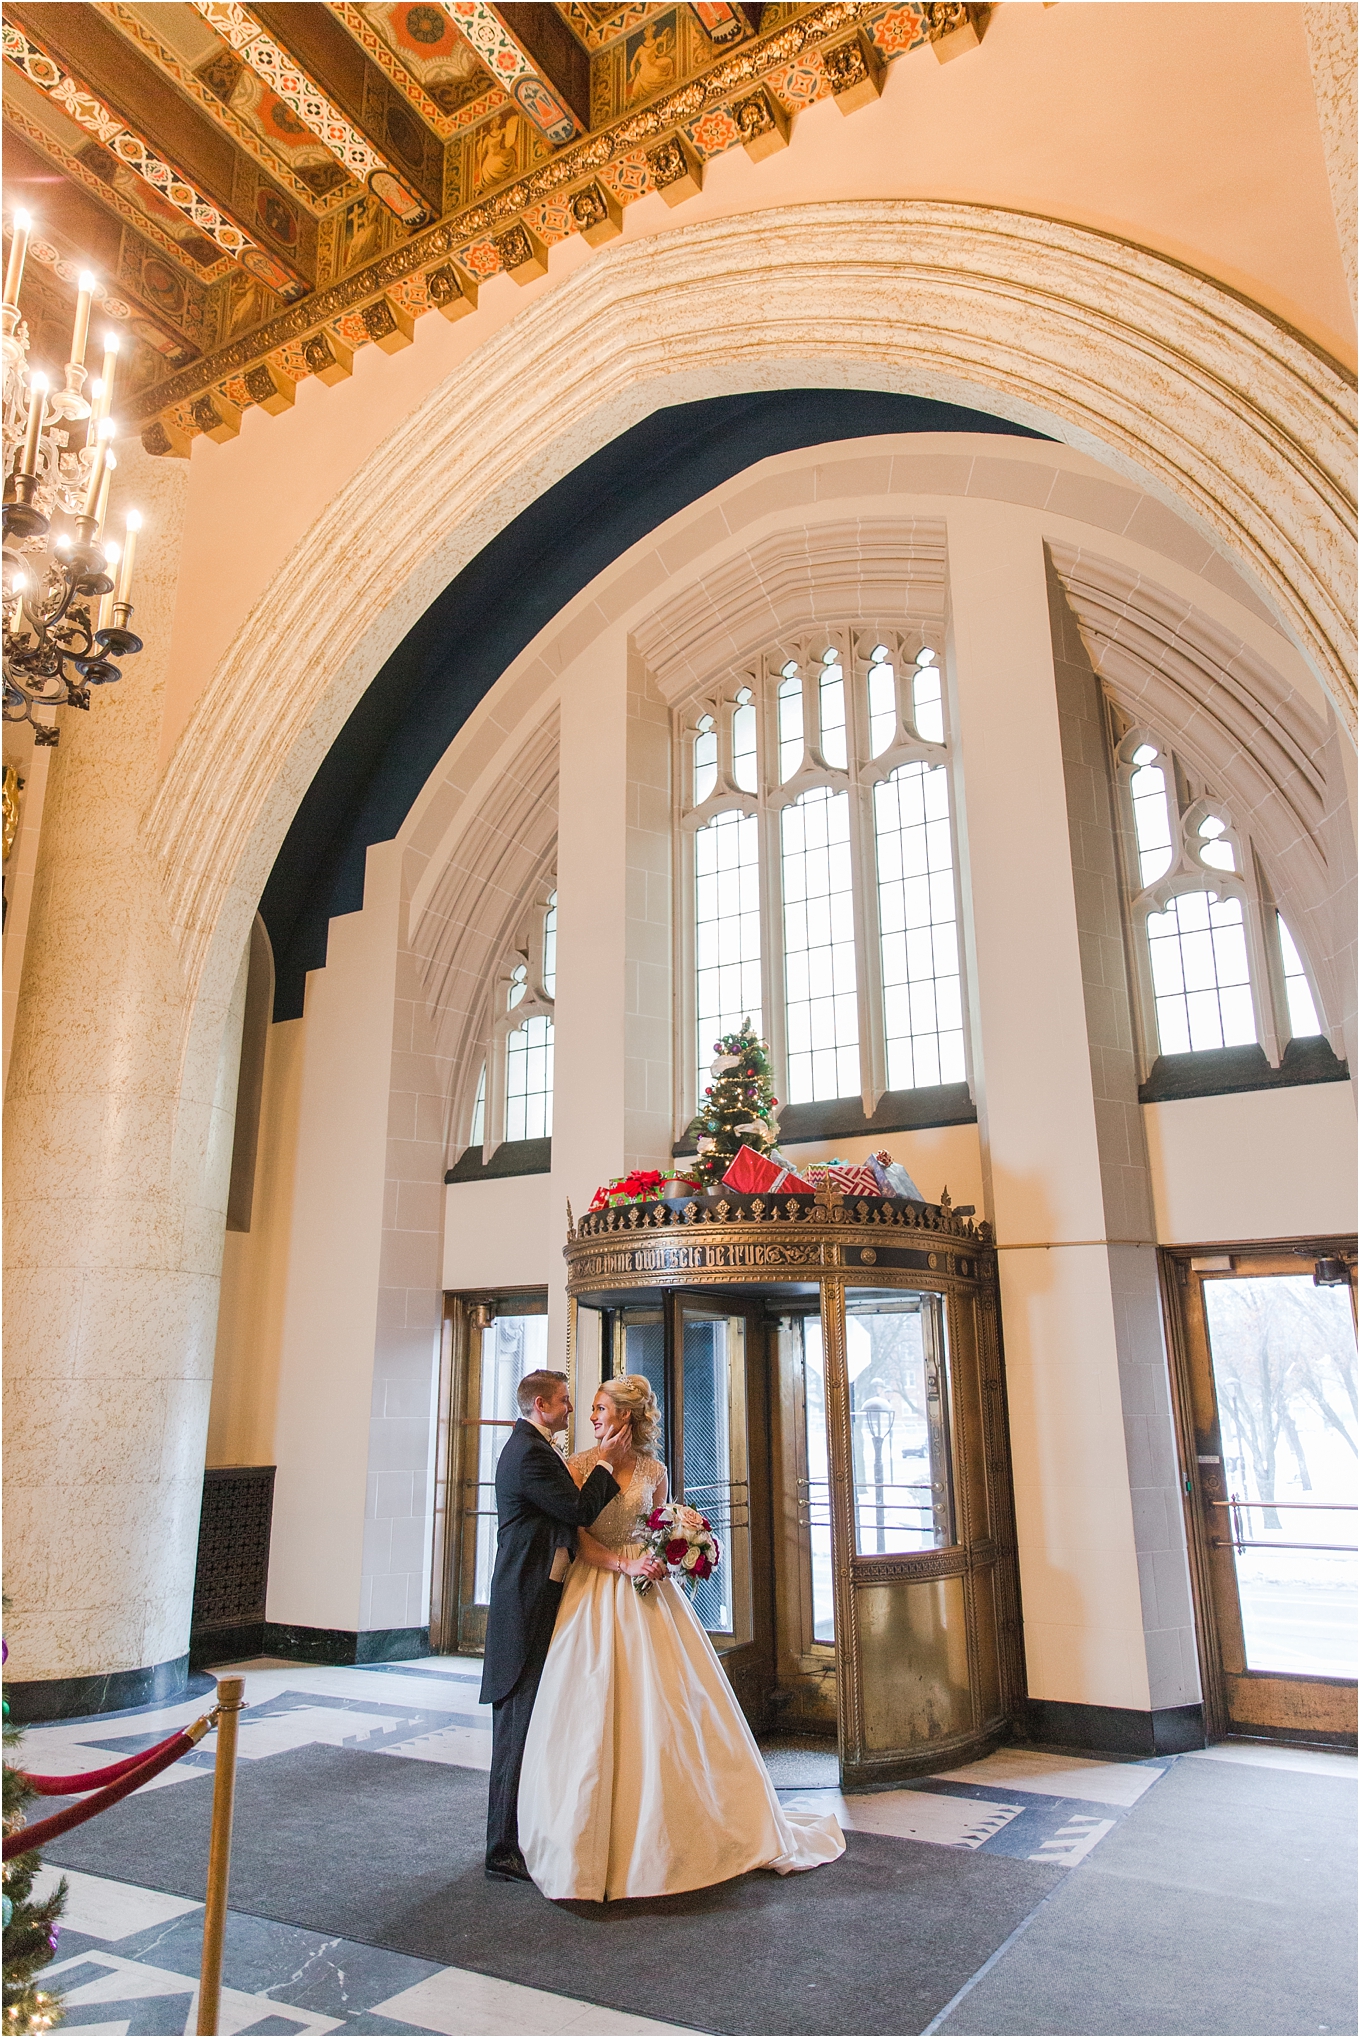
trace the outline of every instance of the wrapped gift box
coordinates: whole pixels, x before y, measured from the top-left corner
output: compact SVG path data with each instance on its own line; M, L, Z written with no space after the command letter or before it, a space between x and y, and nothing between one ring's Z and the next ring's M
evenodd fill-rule
M807 1173L815 1187L829 1187L849 1196L882 1196L885 1192L878 1175L870 1163L829 1162L808 1165Z
M743 1193L810 1193L812 1185L788 1167L757 1153L749 1147L741 1146L722 1179L725 1185Z

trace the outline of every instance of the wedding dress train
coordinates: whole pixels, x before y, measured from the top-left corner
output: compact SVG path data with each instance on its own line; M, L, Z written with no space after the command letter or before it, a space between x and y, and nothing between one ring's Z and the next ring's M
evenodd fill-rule
M547 1898L601 1900L656 1896L704 1888L764 1866L788 1874L838 1859L846 1844L834 1816L784 1811L715 1651L681 1587L666 1579L640 1595L629 1576L598 1569L579 1556L569 1569L527 1739L519 1795L519 1832L523 1856L537 1886ZM664 1468L642 1457L627 1488L600 1513L589 1533L612 1549L634 1556ZM593 1450L570 1462L580 1475L598 1462Z

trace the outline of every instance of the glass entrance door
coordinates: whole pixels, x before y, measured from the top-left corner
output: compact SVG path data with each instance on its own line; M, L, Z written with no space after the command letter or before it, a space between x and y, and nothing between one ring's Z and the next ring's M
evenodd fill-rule
M1173 1262L1181 1311L1194 1449L1185 1481L1199 1575L1201 1644L1211 1731L1303 1737L1354 1736L1356 1721L1357 1617L1357 1379L1353 1289L1341 1256L1247 1252L1177 1257Z
M482 1650L497 1540L495 1477L499 1455L518 1417L516 1388L527 1373L549 1366L546 1291L529 1291L474 1297L447 1297L445 1378L441 1386L441 1464L436 1483L449 1518L436 1540L438 1574L431 1620L433 1646L450 1651Z
M771 1650L772 1616L768 1586L766 1391L760 1359L760 1319L752 1302L716 1294L679 1292L607 1312L605 1373L636 1373L648 1379L664 1416L661 1452L667 1466L671 1493L707 1516L719 1538L724 1558L714 1576L695 1587L693 1608L711 1636L742 1703L756 1724L763 1723L772 1683Z
M767 1326L774 1394L771 1446L774 1507L775 1665L780 1726L787 1731L834 1735L837 1727L835 1620L825 1349L820 1310L806 1306L778 1313Z

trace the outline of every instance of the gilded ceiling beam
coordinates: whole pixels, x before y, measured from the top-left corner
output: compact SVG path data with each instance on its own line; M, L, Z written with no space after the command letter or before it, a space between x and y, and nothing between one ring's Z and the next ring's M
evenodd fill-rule
M253 275L285 299L295 299L307 291L307 282L297 271L263 248L238 221L217 207L98 96L12 22L3 23L3 58L47 96L73 121L96 138L121 163L143 180L161 199L189 219L199 231Z
M756 159L787 144L796 112L766 81L795 63L821 75L816 96L831 96L846 114L878 98L891 60L913 48L985 25L986 9L948 4L912 8L857 5L854 0L832 0L792 23L739 47L709 68L599 133L582 136L520 179L452 215L139 397L134 415L145 423L158 414L172 430L147 432L148 450L178 451L175 435L193 427L191 403L200 391L217 385L235 403L251 400L242 376L264 359L295 380L317 371L316 359L334 380L338 346L347 362L354 346L370 342L369 317L376 303L399 308L408 320L432 308L456 318L475 307L478 281L499 272L524 282L546 273L549 246L577 231L594 245L621 232L623 206L652 191L675 204L701 188L705 159L741 145ZM478 10L473 0L443 0L464 33ZM196 0L203 12L224 0Z
M192 4L219 36L255 72L356 181L368 189L408 227L420 227L431 215L424 199L349 120L300 65L237 0L192 0Z

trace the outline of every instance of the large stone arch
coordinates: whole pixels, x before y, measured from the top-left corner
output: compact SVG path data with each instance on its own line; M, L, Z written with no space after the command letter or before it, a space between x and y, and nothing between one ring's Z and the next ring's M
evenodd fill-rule
M1265 311L1203 275L1121 239L1047 219L990 208L919 201L861 201L774 210L616 246L510 323L442 383L368 459L280 569L211 676L146 816L192 996L234 968L270 864L301 795L364 688L437 593L507 522L578 463L657 407L778 386L858 386L977 405L1059 438L1140 479L1242 562L1311 660L1345 723L1354 727L1353 485L1354 383L1337 364Z

